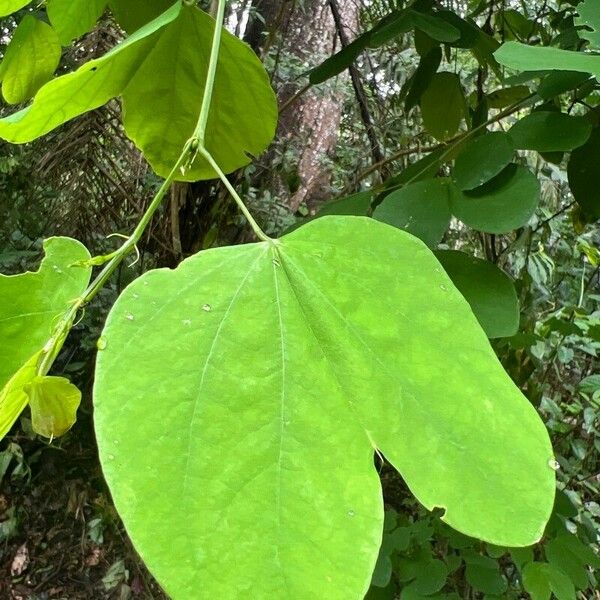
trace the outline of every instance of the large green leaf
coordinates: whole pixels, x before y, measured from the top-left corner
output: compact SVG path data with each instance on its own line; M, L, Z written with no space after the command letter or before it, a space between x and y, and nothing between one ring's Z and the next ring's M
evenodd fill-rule
M6 101L12 104L21 103L29 99L51 78L59 63L61 55L61 47L56 33L48 24L35 18L30 15L26 15L15 30L0 67L0 80L2 84L2 93Z
M4 17L13 13L19 10L29 4L32 0L0 0L0 16Z
M62 44L66 46L74 39L79 37L91 29L103 13L107 4L107 0L47 0L47 14L52 25L59 37Z
M31 106L0 121L0 136L10 141L20 143L35 139L74 117L103 104L113 97L123 95L125 131L142 150L155 171L164 177L169 173L179 156L185 143L193 134L199 115L215 20L193 6L182 6L179 1L159 17L139 30L102 58L88 62L73 73L58 78L45 85L36 96ZM248 46L224 30L205 144L223 171L229 172L247 164L268 145L274 134L277 112L275 98L262 64ZM212 178L216 174L203 157L197 156L195 161L180 179L191 180Z
M448 195L448 183L445 179L436 178L410 184L386 196L382 203L376 208L373 215L375 219L402 229L424 241L428 246L435 246L440 242L449 225L451 216L449 208Z
M420 103L424 125L427 131L438 140L445 140L457 133L461 122L465 115L465 100L459 77L453 73L445 72L439 72L432 77L428 87L421 96Z
M516 42L508 42L496 51L494 55L497 61L506 66L521 71L554 70L564 70L591 73L600 78L600 56L550 47L530 46Z
M38 271L9 276L0 275L0 391L0 438L6 433L21 411L26 400L22 389L35 373L39 354L51 336L57 319L70 308L70 303L82 294L88 284L91 272L91 268L74 265L79 261L89 259L89 254L83 245L71 238L51 238L44 243L45 256Z
M516 292L511 279L495 265L489 262L458 251L447 250L436 252L436 256L452 280L454 284L469 303L474 313L489 338L508 337L517 333L519 322L519 304Z
M511 161L514 155L514 149L511 138L505 132L491 132L468 141L464 149L457 157L453 174L457 186L462 190L471 190L482 185L500 173Z
M586 142L590 135L592 127L588 120L582 117L572 116L563 113L552 111L535 111L516 122L509 131L515 147L521 149L535 150L541 152L569 151L581 146Z
M502 368L469 307L426 246L408 234L366 217L327 217L319 218L279 240L205 251L183 262L176 270L149 271L125 290L109 314L98 359L94 393L96 429L103 468L117 507L139 552L174 600L193 598L360 599L367 591L382 539L383 511L380 486L372 460L375 447L400 471L413 493L429 509L444 507L444 521L465 533L502 545L529 545L540 538L552 508L555 482L550 441L541 419Z
M540 192L540 185L536 176L524 166L509 165L506 169L493 179L479 188L463 193L454 186L450 186L450 205L452 213L466 224L475 229L491 233L506 233L525 225L533 215L539 202Z
M568 180L571 191L576 200L588 217L594 219L600 219L600 172L598 168L598 156L600 156L600 128L595 128L586 144L575 150L571 155L568 166Z

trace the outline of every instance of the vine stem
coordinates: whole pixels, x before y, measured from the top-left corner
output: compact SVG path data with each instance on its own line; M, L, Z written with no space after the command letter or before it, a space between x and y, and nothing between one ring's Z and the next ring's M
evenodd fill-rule
M71 329L80 310L91 301L127 256L136 246L179 172L184 172L198 154L204 157L224 184L260 240L276 243L267 236L258 225L240 197L205 146L204 141L210 110L219 55L226 0L219 0L209 62L199 117L193 135L185 144L179 157L167 177L162 184L131 235L118 250L110 254L108 261L81 296L74 301L58 323L42 352L42 356L37 368L37 375L46 375L61 349L68 334Z

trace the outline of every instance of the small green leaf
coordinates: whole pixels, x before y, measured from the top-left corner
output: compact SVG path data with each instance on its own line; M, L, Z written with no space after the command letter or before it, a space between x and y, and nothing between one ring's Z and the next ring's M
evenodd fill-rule
M381 543L383 512L380 484L372 459L376 447L400 472L416 497L426 508L444 507L444 520L461 531L500 545L530 545L541 537L553 505L555 477L549 434L534 408L507 376L469 307L426 246L415 237L366 217L326 217L317 219L277 241L208 250L184 261L176 270L163 269L146 273L124 291L110 312L103 335L107 343L98 356L94 395L96 429L103 469L117 507L139 552L174 600L193 598L200 586L205 597L330 598L358 600L366 595ZM304 365L317 364L307 379ZM249 551L239 552L242 539Z
M81 401L81 393L78 388L63 377L47 376L36 376L25 386L24 390L28 397L31 410L33 430L40 435L52 439L63 435L76 423L76 413Z
M532 600L549 600L553 592L558 600L576 600L575 588L570 580L563 572L549 564L538 562L533 562L526 565L523 571L523 585L525 589L531 596Z
M511 161L514 155L514 148L510 136L502 132L492 132L470 140L456 159L453 175L457 186L462 190L471 190L482 185L500 173Z
M30 15L26 15L22 20L13 35L0 66L0 79L2 83L2 94L7 102L13 104L21 103L29 99L51 78L59 63L61 52L59 40L54 30L46 23L37 19Z
M446 180L437 178L421 181L407 185L398 190L387 195L374 211L373 217L379 221L392 225L420 238L429 246L436 246L441 240L448 227L451 216L449 208L448 185Z
M48 17L62 44L65 46L69 45L71 41L79 37L92 29L106 8L107 0L47 0L47 11Z
M406 100L405 108L407 112L419 103L422 95L429 86L433 77L437 71L442 59L442 52L440 47L434 47L426 55L421 58L418 66L411 80L410 88Z
M589 582L586 566L589 565L597 569L600 568L600 558L594 553L590 547L585 545L574 534L564 533L549 541L545 548L546 558L550 564L567 574L577 589L587 589Z
M466 224L477 230L493 233L506 233L525 225L533 215L538 204L540 195L540 185L536 176L524 166L509 165L504 171L480 188L467 192L462 192L454 186L450 185L450 205L452 213Z
M583 117L571 116L563 113L551 111L534 111L518 121L509 129L509 134L516 148L544 152L570 151L583 145L588 139L592 131L592 127L589 121Z
M509 337L517 333L519 322L519 303L512 280L494 264L458 251L447 250L436 252L436 256L452 280L454 284L469 303L476 317L489 338Z
M569 162L567 171L569 184L572 194L589 219L600 219L600 171L598 167L598 156L600 156L600 128L595 128L587 142L572 153Z
M432 77L428 87L421 96L420 103L424 125L429 134L439 140L444 141L457 133L461 122L465 116L466 106L462 87L458 76L453 73L445 72L439 72Z
M10 15L24 7L28 5L32 0L0 0L0 16L2 17Z
M545 100L551 99L558 95L574 89L578 87L590 79L590 74L573 71L555 71L546 75L539 84L537 91L538 95Z
M333 55L328 58L322 63L312 69L309 73L309 82L313 85L317 85L337 75L347 69L356 59L369 44L371 32L362 35Z
M486 97L490 108L501 109L505 108L515 103L524 99L531 94L529 87L522 85L512 86L514 87L501 88L489 93Z
M522 548L511 548L509 550L511 558L519 570L522 572L526 564L533 562L534 558L534 553L532 547L524 547Z
M508 42L496 51L494 55L497 61L506 66L520 71L563 70L594 74L596 77L600 77L600 57L582 52L569 51L551 47L530 46L516 42Z

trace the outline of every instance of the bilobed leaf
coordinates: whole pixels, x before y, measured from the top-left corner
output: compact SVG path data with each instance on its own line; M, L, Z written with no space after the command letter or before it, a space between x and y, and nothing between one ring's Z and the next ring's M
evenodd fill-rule
M538 95L546 101L558 95L576 88L590 79L590 74L573 71L554 71L546 75L539 84L537 91Z
M36 96L31 106L15 114L0 120L0 136L10 141L20 143L35 139L75 116L102 105L115 96L123 96L124 124L127 135L139 146L156 172L164 177L169 173L179 156L185 143L193 134L199 115L215 20L193 6L183 6L178 2L156 19L143 27L102 58L88 62L73 73L58 78L45 85ZM249 163L252 155L261 153L273 137L277 115L275 98L262 64L247 45L224 30L205 144L224 172L230 172ZM211 179L216 174L201 155L197 157L185 174L178 175L181 180Z
M176 0L109 0L108 4L117 21L128 33L132 33L153 20L166 11L173 5Z
M513 69L521 71L556 70L566 70L592 74L600 78L600 57L582 52L569 51L551 47L530 46L516 42L508 42L499 48L494 55L498 62Z
M576 21L577 25L585 26L585 29L578 31L581 37L588 40L594 48L600 48L600 4L595 0L585 0L577 5L577 10L579 17Z
M550 440L537 412L504 372L471 310L426 246L414 237L369 218L330 216L315 220L274 243L265 242L205 251L183 262L176 270L149 271L125 290L108 316L95 379L95 424L104 472L120 514L144 560L174 600L229 597L361 599L367 591L382 539L383 513L380 484L372 461L375 447L398 469L415 495L428 509L444 507L444 521L463 532L502 545L528 545L539 539L552 509L555 483ZM313 364L309 377L304 366Z
M24 390L28 397L32 419L32 427L35 432L50 439L64 435L75 423L77 410L81 401L81 393L78 388L63 377L47 376L36 376L24 386Z
M66 46L70 44L72 40L77 38L91 30L105 10L107 4L107 0L48 0L46 5L48 17L62 44Z
M452 280L454 284L468 302L483 329L489 338L509 337L517 333L519 322L519 304L516 292L511 279L495 265L489 262L458 251L449 250L437 251L436 256Z
M580 542L576 536L570 533L566 533L558 536L549 541L545 548L545 554L547 559L551 565L565 573L571 580L577 589L586 589L590 583L587 572L587 565L591 566L596 569L600 569L600 558L593 552L591 548Z
M550 111L534 111L518 121L509 129L509 134L516 148L520 149L535 150L539 152L546 152L569 151L583 145L589 137L592 130L590 122L583 117L573 116L558 112Z
M448 189L448 181L438 178L425 180L407 185L391 193L385 197L382 203L378 205L373 214L375 219L406 231L422 240L429 246L435 246L440 242L449 225L451 216L449 208Z
M598 167L598 158L600 151L600 128L595 128L587 142L571 154L568 166L568 180L572 194L587 216L592 219L600 219L600 171Z
M462 192L454 186L450 185L450 202L451 212L464 223L475 229L491 233L506 233L525 225L533 215L539 202L540 194L540 185L536 176L525 167L510 164L504 171L484 185L472 191Z
M428 87L421 96L420 103L424 125L427 131L438 140L445 140L457 133L461 122L465 115L465 100L459 77L453 73L445 72L439 72L432 77Z
M0 0L0 17L7 16L15 12L28 5L32 0Z
M0 79L2 83L2 94L7 102L13 104L20 103L30 99L52 76L59 63L61 52L59 40L54 30L46 23L37 19L30 15L26 15L17 27L7 48L0 67Z
M549 600L553 592L558 600L576 600L575 588L567 576L560 570L547 563L537 562L533 562L526 565L523 570L523 585L525 589L530 595L533 600Z
M505 132L491 132L469 140L464 149L456 159L453 173L456 184L461 190L471 190L482 185L500 173L511 161L514 155L514 147L511 139Z
M47 239L44 244L45 256L38 271L9 276L0 274L0 389L4 386L13 374L36 352L44 346L51 334L56 318L65 312L73 300L80 296L89 282L90 272L89 267L73 266L76 262L89 259L89 254L85 247L76 240L61 237Z

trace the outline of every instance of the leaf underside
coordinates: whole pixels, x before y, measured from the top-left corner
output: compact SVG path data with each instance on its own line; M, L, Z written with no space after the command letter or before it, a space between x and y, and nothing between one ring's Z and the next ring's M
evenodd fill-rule
M312 221L274 244L260 243L205 251L183 262L176 270L152 270L130 285L115 304L107 321L95 382L95 423L103 468L117 507L136 546L152 571L173 598L361 599L367 591L381 542L383 514L380 484L372 461L375 447L398 469L418 499L428 508L445 507L445 521L462 532L501 545L529 545L540 538L554 502L554 473L548 464L553 455L547 433L536 412L504 372L469 307L426 246L408 234L364 217L326 217Z

